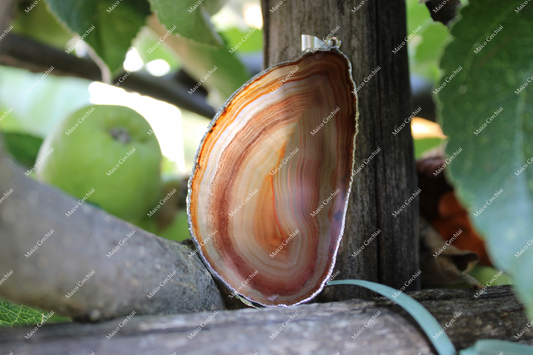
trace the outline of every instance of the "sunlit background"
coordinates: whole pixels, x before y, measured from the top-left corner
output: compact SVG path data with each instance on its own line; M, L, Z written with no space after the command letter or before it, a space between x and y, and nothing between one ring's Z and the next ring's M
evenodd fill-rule
M139 112L149 121L160 144L164 157L163 176L182 175L190 172L197 147L210 120L162 101L127 91L115 86L73 78L50 75L29 94L23 92L43 74L34 74L27 71L8 67L0 67L0 112L5 112L12 106L14 111L0 123L0 128L5 131L16 131L28 133L44 138L56 125L72 111L89 104L110 104L127 106ZM239 0L228 2L211 20L230 48L253 27L258 28L254 36L240 46L235 54L244 62L262 57L262 18L260 4L258 0L248 1ZM423 27L409 42L411 72L434 83L441 73L434 61L437 51L448 39L448 31L442 25L431 20L427 12L416 0L408 0L407 5L409 17L408 32L419 25ZM163 76L182 68L180 59L164 41L151 55L147 55L147 48L151 48L159 37L148 28L144 28L136 38L123 63L124 70L135 72L144 72L154 76ZM417 155L441 142L445 137L437 124L416 117L411 123ZM79 57L88 56L89 46L75 36L66 42L67 48L79 41L74 52ZM35 14L46 12L45 3L36 6ZM40 38L52 44L49 39Z

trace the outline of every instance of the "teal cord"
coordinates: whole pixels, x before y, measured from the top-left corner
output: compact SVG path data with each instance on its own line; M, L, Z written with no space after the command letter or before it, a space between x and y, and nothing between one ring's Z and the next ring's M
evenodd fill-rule
M444 333L435 338L433 336L441 331L442 327L430 313L419 303L409 296L405 295L403 292L398 294L399 291L388 286L364 280L340 280L328 282L327 286L340 285L352 285L361 286L369 289L386 297L395 302L407 311L418 323L427 335L430 340L433 344L439 355L455 355L457 352L448 336ZM394 297L395 293L398 296Z
M395 302L407 311L418 323L424 331L429 339L433 344L439 355L453 355L457 354L456 350L448 336L443 332L441 333L442 328L433 316L418 302L409 296L393 288L381 284L363 280L340 280L328 282L327 286L342 285L353 285L365 287ZM533 355L533 347L526 345L505 341L497 340L478 340L474 346L460 351L459 355Z

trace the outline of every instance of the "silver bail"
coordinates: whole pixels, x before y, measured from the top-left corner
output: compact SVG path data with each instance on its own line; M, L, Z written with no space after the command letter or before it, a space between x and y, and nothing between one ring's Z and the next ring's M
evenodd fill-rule
M335 37L328 37L323 40L317 37L311 35L303 34L301 36L301 47L303 52L314 52L319 49L328 50L332 48L339 48L341 43L339 39Z
M318 49L328 49L328 47L326 43L319 38L311 35L303 34L301 36L301 41L302 51Z

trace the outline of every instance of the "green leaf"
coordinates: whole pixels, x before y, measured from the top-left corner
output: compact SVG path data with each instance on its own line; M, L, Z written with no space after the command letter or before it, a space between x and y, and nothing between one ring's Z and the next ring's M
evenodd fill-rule
M199 82L208 89L213 106L219 106L251 77L244 66L237 57L229 52L230 49L226 46L217 48L200 44L177 35L173 35L168 37L165 41L180 57L183 61L183 65L187 72ZM165 30L155 21L150 20L150 28L160 35L164 34ZM194 93L194 88L190 88L189 91ZM203 82L199 81L204 78Z
M178 1L170 0L149 0L153 11L157 16L159 20L168 30L172 30L174 34L178 34L184 37L195 41L201 43L219 47L223 45L221 38L215 30L210 20L210 14L213 14L220 9L222 2L214 0L182 0Z
M221 34L227 42L228 47L232 49L236 47L236 52L252 52L261 51L263 47L263 39L262 30L253 28L243 31L235 27L222 31Z
M225 4L226 0L203 0L202 4L203 3L209 15L213 16L214 15L220 11L221 9ZM198 3L198 2L199 1L195 2Z
M147 0L132 0L119 2L112 0L81 0L75 1L53 0L47 0L50 7L60 20L74 32L78 33L87 42L107 65L112 73L116 73L122 69L122 65L127 51L140 29L145 23L145 18L151 12Z
M14 28L13 32L23 36L31 38L37 41L42 42L57 48L63 49L66 43L72 38L72 34L60 24L54 16L49 10L45 2L40 2L33 6L34 1L19 1L17 4L17 9L15 18L12 24Z
M27 134L21 133L3 132L4 143L7 150L17 161L26 167L32 167L35 163L40 147L43 141L42 138Z
M33 325L38 324L47 320L51 315L50 313L24 306L15 304L5 300L0 299L0 327L8 327L29 325Z
M533 17L533 4L527 4L519 10L524 1L474 0L460 12L462 19L452 27L453 40L446 49L440 65L445 72L439 86L435 89L442 104L440 113L443 131L449 138L447 149L448 156L459 148L463 149L449 165L448 173L463 204L467 206L473 223L486 239L490 255L496 266L511 275L515 282L515 288L528 307L529 315L533 320L533 251L532 231L533 227L533 164L533 85L529 85L533 80L533 27L530 22Z

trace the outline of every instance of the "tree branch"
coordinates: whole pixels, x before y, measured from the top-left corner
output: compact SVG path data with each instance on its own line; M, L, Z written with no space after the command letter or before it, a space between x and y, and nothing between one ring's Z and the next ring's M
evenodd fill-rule
M320 354L360 354L371 355L392 354L397 355L436 354L428 339L409 315L392 302L379 298L370 300L354 300L321 304L308 304L287 308L275 308L255 310L224 311L162 317L135 316L113 336L112 342L105 337L112 332L123 319L94 324L71 324L45 325L28 341L24 338L33 327L6 329L0 335L0 348L4 353L52 355L61 354L88 354L92 351L108 354L195 354ZM527 326L528 321L522 305L516 299L509 286L490 287L477 299L473 298L474 290L422 290L410 294L434 315L442 327L447 326L446 333L458 350L471 346L479 339L495 339L516 341L515 336ZM533 344L533 333L526 331L518 341L524 344ZM462 312L455 322L451 321L455 312Z
M0 287L0 296L11 301L47 310L52 310L59 314L81 319L97 320L127 315L134 311L138 314L162 314L192 312L224 308L223 300L212 278L196 255L189 257L191 249L184 245L157 237L88 204L80 202L50 186L44 185L25 176L21 168L8 159L0 146L0 195L3 199L0 206L0 275L11 274ZM65 214L76 208L68 218Z
M2 41L2 45L0 49L0 64L29 70L33 72L43 72L53 66L52 74L62 76L71 76L96 81L102 81L100 69L97 64L91 60L77 57L39 42L13 34L8 34ZM215 114L215 110L207 104L205 93L198 91L189 96L188 91L191 87L176 80L173 74L166 77L156 77L143 73L132 73L119 85L124 89L137 92L172 104L211 119ZM114 83L117 83L118 79L124 76L123 73L115 78Z

